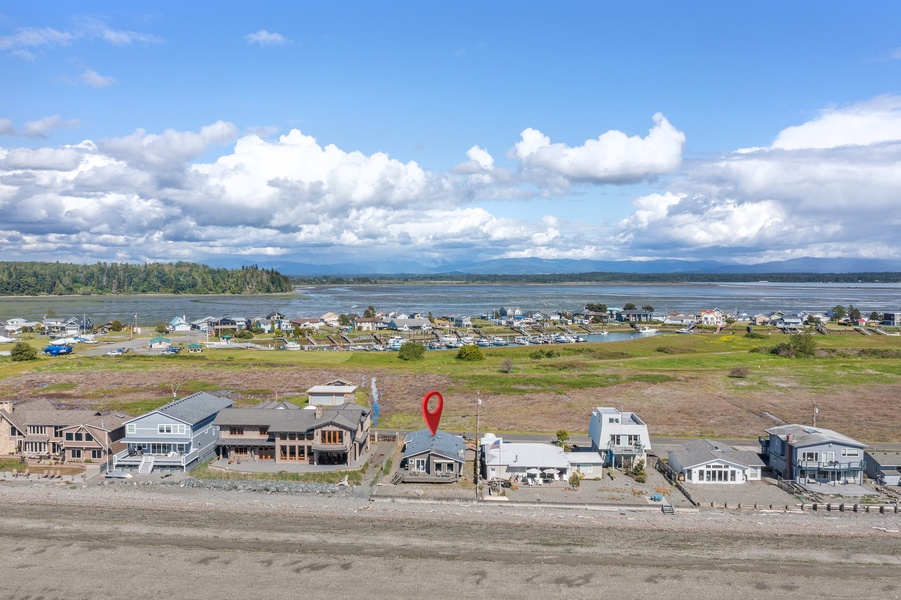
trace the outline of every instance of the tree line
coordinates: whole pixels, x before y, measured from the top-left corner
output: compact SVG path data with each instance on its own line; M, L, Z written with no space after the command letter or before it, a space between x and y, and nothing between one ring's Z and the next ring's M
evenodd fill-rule
M290 292L293 288L287 277L272 269L260 268L254 265L234 269L216 268L201 264L185 262L136 264L103 262L90 265L37 262L0 262L0 296L69 295L162 293L167 294L245 294Z

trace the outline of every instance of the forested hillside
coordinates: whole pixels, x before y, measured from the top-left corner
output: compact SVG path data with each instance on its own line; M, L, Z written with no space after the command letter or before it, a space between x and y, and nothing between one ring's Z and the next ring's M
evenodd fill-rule
M99 263L91 265L33 262L0 262L0 296L46 295L130 294L153 293L182 294L239 294L288 292L293 288L286 277L277 271L248 266L237 269L212 268L206 265L183 262L168 264L155 263L151 264Z

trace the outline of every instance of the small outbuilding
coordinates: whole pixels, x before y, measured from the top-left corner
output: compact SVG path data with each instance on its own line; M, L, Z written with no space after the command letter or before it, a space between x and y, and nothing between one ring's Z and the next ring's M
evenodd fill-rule
M865 472L870 478L884 485L901 485L901 452L895 451L868 451L864 453L865 467Z

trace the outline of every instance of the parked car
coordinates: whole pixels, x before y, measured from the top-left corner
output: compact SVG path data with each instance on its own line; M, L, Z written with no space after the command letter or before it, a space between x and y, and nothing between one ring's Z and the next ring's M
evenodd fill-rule
M124 354L129 350L126 348L118 348L109 351L105 354L112 356L119 356Z

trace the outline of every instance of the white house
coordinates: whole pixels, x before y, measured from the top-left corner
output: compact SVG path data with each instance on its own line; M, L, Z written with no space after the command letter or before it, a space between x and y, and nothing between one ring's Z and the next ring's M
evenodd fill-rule
M684 444L683 449L668 452L668 465L688 483L740 484L746 481L760 480L764 462L755 451L737 451L728 446L715 441L705 440L692 440Z
M538 443L519 443L505 442L489 432L481 440L481 468L483 477L489 480L505 479L542 481L566 480L571 466L562 447L550 444Z
M167 328L170 332L184 332L189 331L193 328L190 323L186 321L185 315L180 317L174 317L170 322Z
M651 448L650 440L647 426L634 412L621 412L615 408L603 407L596 407L592 413L589 426L589 435L591 439L593 449L605 455L605 464L617 467L633 466L638 460L645 461L647 452Z

